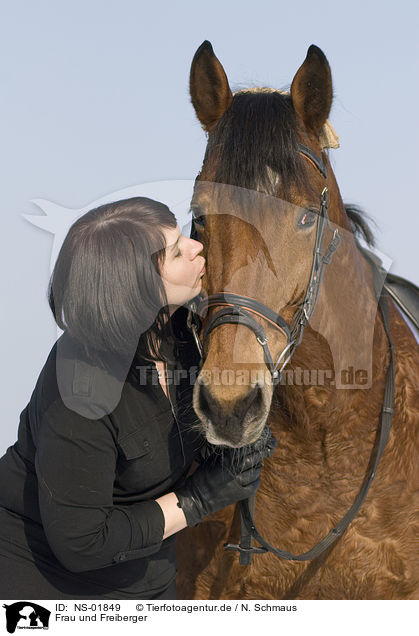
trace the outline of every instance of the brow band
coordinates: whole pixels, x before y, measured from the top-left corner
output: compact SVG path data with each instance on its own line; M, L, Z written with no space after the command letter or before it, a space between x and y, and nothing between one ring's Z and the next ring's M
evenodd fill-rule
M322 159L317 156L311 149L304 145L298 142L298 150L301 155L305 156L308 160L312 162L322 175L325 179L327 176L327 172L326 167Z

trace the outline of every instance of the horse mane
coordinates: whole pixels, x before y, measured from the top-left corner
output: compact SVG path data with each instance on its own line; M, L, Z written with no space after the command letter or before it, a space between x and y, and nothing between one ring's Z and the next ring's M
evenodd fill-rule
M290 96L271 89L246 89L235 93L231 105L220 119L209 136L204 163L212 158L217 166L215 178L216 182L264 192L269 195L275 196L278 188L278 181L273 183L272 170L279 181L283 196L288 195L291 185L303 186L310 191L310 186L306 170L306 166L297 151L297 120Z
M375 247L375 237L366 219L375 224L372 218L368 215L358 206L354 204L344 204L344 207L349 220L352 231L356 237L364 239L368 246Z

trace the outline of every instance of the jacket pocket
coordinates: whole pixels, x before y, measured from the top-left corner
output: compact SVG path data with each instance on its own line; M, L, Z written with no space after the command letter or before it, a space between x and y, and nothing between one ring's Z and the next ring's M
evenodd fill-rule
M183 465L183 460L179 435L171 411L166 411L155 416L148 421L138 422L138 428L126 432L118 441L120 460L118 461L115 486L125 493L144 491L152 489L166 480Z
M139 430L133 432L118 440L118 444L126 460L130 460L147 456L152 454L153 447L150 438L143 431Z

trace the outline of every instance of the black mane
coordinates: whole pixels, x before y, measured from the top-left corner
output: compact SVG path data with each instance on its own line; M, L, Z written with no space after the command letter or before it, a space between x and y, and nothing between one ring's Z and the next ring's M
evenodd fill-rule
M306 167L297 151L296 117L290 96L267 89L250 89L236 93L230 106L210 134L204 162L213 158L217 164L216 182L261 191L273 196L277 191L278 185L273 183L267 167L277 173L282 193L286 196L292 184L308 185Z
M363 238L369 246L375 246L375 238L371 229L366 219L374 223L373 219L369 216L359 207L353 204L344 204L345 210L350 222L351 228L355 236Z

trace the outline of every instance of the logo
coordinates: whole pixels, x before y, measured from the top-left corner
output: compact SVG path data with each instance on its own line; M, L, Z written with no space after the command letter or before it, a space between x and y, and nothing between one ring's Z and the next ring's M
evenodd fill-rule
M8 633L14 633L16 629L48 629L49 623L49 619L51 612L45 608L37 604L26 601L21 601L8 605L3 603L3 606L6 610L6 625Z
M70 209L44 199L33 199L32 203L44 212L43 216L23 214L24 218L33 225L54 235L50 267L52 272L62 244L72 224L90 210L104 204L137 196L145 196L166 203L175 215L184 234L191 235L192 211L189 204L195 191L201 193L204 199L216 202L205 214L205 218L221 215L221 223L236 222L238 227L248 227L255 249L241 251L237 266L226 277L224 292L258 297L258 290L251 281L263 281L265 290L277 290L274 306L285 307L291 299L285 296L293 291L285 288L285 282L294 280L299 266L292 247L285 234L269 231L265 214L275 218L294 218L292 228L308 211L304 208L261 192L235 186L202 181L196 184L191 180L168 180L132 186L102 197L79 209ZM310 320L310 327L326 341L330 351L329 363L326 369L309 369L285 370L289 373L283 376L284 384L297 384L324 385L326 380L337 389L370 389L372 382L372 358L375 317L377 313L377 302L365 285L358 284L357 303L352 302L352 281L342 260L340 266L329 269L326 279L332 273L335 278L331 291L313 284L307 292L305 317ZM249 360L249 332L237 331L230 352L232 362L240 364L239 377L234 376L234 370L225 369L221 380L223 384L247 384L254 381L240 375L243 367L247 368ZM353 232L339 226L341 242L340 253L353 253ZM274 349L285 367L287 350L283 342L274 340ZM386 272L390 269L391 260L374 248L374 256ZM307 277L314 262L310 250L306 254ZM270 382L270 373L258 383L261 387ZM330 308L334 310L335 319L331 318ZM363 326L354 332L354 324ZM313 310L319 297L318 309ZM332 244L332 240L323 257ZM280 264L281 270L275 268Z

